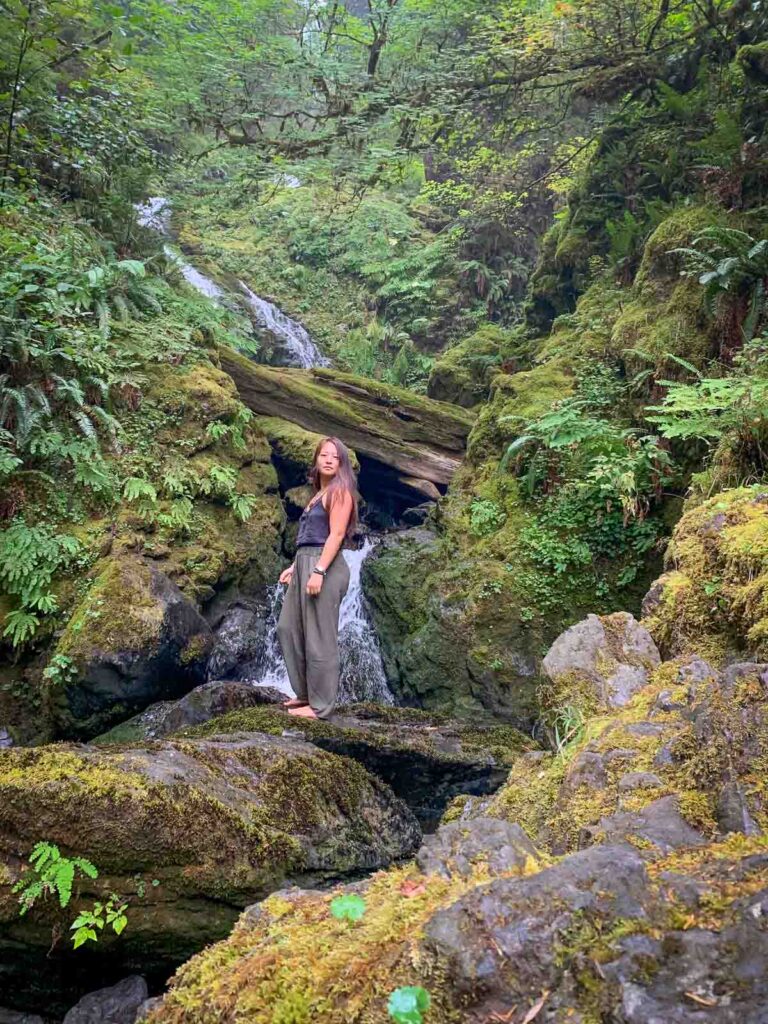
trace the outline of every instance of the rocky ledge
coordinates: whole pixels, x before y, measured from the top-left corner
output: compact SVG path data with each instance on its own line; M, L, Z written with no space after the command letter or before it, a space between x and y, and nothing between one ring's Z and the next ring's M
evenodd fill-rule
M312 886L381 868L417 849L421 831L412 813L386 786L355 762L321 751L299 739L255 734L203 740L182 739L116 748L67 745L0 751L0 987L19 1009L66 1011L98 976L112 982L138 970L155 986L176 966L210 942L226 935L243 907L290 881ZM18 897L11 890L36 842L56 843L63 855L86 857L99 869L96 880L77 873L73 900L64 911L48 899L20 918ZM76 914L114 891L129 902L129 924L122 936L101 933L97 947L72 951L67 932Z

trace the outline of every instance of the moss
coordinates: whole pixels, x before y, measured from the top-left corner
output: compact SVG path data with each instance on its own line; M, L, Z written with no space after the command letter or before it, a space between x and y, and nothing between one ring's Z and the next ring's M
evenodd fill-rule
M768 42L763 42L757 44L740 47L736 55L736 60L742 68L747 77L762 85L768 84Z
M666 560L675 566L655 584L644 621L662 650L674 655L697 651L722 662L729 653L747 654L759 660L768 657L766 638L768 620L768 501L759 487L727 490L705 502L688 508L675 529Z
M56 653L73 659L76 663L83 664L97 651L114 650L138 650L151 647L159 641L164 614L162 607L152 594L152 579L150 567L139 560L125 557L109 559L103 564L85 598L72 615L59 642Z
M521 345L518 332L504 330L492 325L484 325L474 333L448 349L436 360L430 373L428 388L429 396L442 401L449 401L467 408L475 406L487 396L492 377L506 359L512 359Z
M387 997L395 988L419 982L433 994L428 1018L436 1024L453 1024L461 1019L459 1010L447 1001L441 983L440 966L424 957L419 945L424 926L437 910L446 907L488 877L484 865L476 864L469 879L423 876L411 865L374 875L364 891L367 912L355 925L333 919L328 906L339 890L327 894L301 893L269 898L260 907L257 915L243 917L229 939L201 953L178 971L160 1008L149 1017L150 1024L200 1024L214 1013L223 1024L246 1018L256 1024L275 1024L275 1007L294 1021L322 1019L330 1024L373 1024L385 1018Z
M361 744L373 748L401 749L406 754L420 752L444 762L476 762L479 756L492 757L498 764L511 764L521 751L531 749L534 744L530 739L511 726L500 725L479 729L452 722L444 716L408 709L376 709L375 719L368 710L371 727L366 729L366 706L351 705L337 709L337 714L342 722L348 714L357 718L354 725L344 726L325 721L288 717L284 711L267 707L249 708L228 713L184 730L184 736L206 736L245 732L260 732L280 736L286 728L304 733L310 741L334 740L354 748Z

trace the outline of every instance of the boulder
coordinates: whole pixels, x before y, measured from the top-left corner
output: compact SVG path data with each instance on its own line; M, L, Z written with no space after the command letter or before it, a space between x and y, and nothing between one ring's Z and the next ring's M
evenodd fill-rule
M541 866L542 856L519 825L483 816L472 819L471 824L452 822L440 826L435 833L426 836L416 858L417 864L425 874L439 874L447 878L455 876L470 877L474 864L482 863L492 875L502 876L515 870Z
M604 616L591 615L567 630L556 639L543 660L543 669L551 682L553 691L546 699L553 708L569 703L578 703L587 711L625 706L634 694L648 683L651 672L662 662L659 653L649 633L629 613L620 612Z
M198 725L231 711L264 705L278 704L287 698L285 694L273 687L253 685L245 682L226 680L217 680L197 687L177 701L163 702L150 706L138 715L96 738L93 742L104 744L132 743L148 739L159 739L188 727Z
M436 713L374 705L357 704L339 707L330 720L313 720L290 716L281 709L264 707L232 712L185 733L194 736L214 736L237 732L262 732L274 735L298 736L321 749L353 759L384 781L414 812L425 827L438 820L451 799L458 794L486 794L495 791L506 777L510 766L521 751L532 748L534 742L510 726L472 726Z
M177 965L207 944L226 935L243 907L290 881L310 886L380 868L416 850L422 834L413 815L391 790L353 761L332 755L294 738L243 734L215 739L177 740L118 748L65 745L0 751L0 987L14 1007L62 1013L92 987L94 975L111 984L138 969L154 987ZM55 843L64 856L85 856L98 868L98 879L78 876L71 904L63 910L53 899L43 899L23 918L11 888L36 842ZM128 925L120 936L103 931L96 946L74 952L65 937L76 914L113 891L128 902Z
M126 978L114 985L85 995L64 1017L63 1024L135 1024L142 1006L148 998L148 989L143 977L134 975Z
M242 401L260 416L287 418L305 430L339 437L359 454L405 474L443 486L449 482L463 454L474 416L465 410L418 395L412 392L351 374L317 368L306 370L262 366L229 349L221 348L221 366L235 381Z
M51 681L47 695L58 735L88 738L156 701L179 696L205 680L207 662L213 641L210 628L195 606L163 572L147 561L126 555L107 559L99 567L89 590L71 617L57 645L55 656L68 664L68 681Z
M694 653L717 665L738 659L768 660L768 488L745 487L721 492L706 501L692 505L678 521L666 553L666 572L651 588L643 602L643 622L667 658Z
M361 580L379 640L388 682L399 703L443 711L454 716L477 720L502 719L526 730L533 724L537 662L535 643L513 610L500 600L489 600L481 605L467 593L467 578L478 572L474 561L460 562L451 549L444 549L440 536L428 529L417 527L385 536L363 565ZM489 656L482 657L490 644L505 655L502 667Z
M425 1020L460 1020L472 1024L495 1021L629 1021L633 1024L742 1024L764 1024L768 993L768 857L759 841L672 851L651 868L640 850L624 842L596 846L566 857L551 867L523 854L528 844L519 831L489 830L478 843L470 828L443 828L421 848L427 873L406 864L353 887L365 900L365 913L354 925L334 920L328 910L332 894L285 890L244 913L230 938L198 955L178 973L161 1003L152 1012L150 1024L233 1024L244 1019L260 1022L322 1019L325 1024L363 1024L386 1019L388 995L399 986L420 985L429 990L431 1005ZM497 859L497 843L509 840L510 856Z

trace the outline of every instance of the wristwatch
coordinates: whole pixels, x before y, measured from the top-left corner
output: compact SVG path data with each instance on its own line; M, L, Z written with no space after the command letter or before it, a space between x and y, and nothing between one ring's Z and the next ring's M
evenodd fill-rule
M327 575L327 570L321 568L317 566L315 566L311 572L316 573L324 577Z

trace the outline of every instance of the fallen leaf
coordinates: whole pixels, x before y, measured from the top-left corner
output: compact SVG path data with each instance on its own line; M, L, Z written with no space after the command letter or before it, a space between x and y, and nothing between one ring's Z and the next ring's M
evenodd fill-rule
M422 881L420 882L413 880L406 880L401 885L399 890L401 894L407 898L413 898L427 891L426 883Z
M540 1012L544 1005L549 995L549 990L545 990L541 997L528 1011L520 1024L530 1024Z
M714 998L706 998L686 990L685 995L691 1000L701 1005L709 1007L713 1007L718 1005L718 1000Z
M517 1005L515 1005L507 1012L503 1014L499 1012L493 1012L488 1020L495 1022L499 1022L499 1024L509 1024L512 1022L513 1016L517 1009Z

